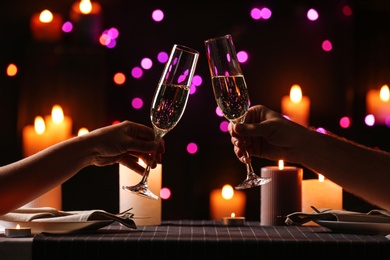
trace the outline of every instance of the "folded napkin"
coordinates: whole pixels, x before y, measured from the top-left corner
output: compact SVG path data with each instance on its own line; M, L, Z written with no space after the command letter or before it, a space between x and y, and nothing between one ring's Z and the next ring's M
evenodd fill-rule
M331 221L359 222L384 223L390 223L390 212L383 210L372 210L367 213L362 213L358 212L341 210L323 209L317 209L312 213L297 212L287 215L285 223L288 225L301 225L306 223L310 221L324 220Z
M0 216L0 220L4 221L17 222L81 222L86 221L109 220L117 221L119 222L127 227L137 229L136 225L132 218L134 214L130 213L130 209L124 212L117 214L112 214L102 210L73 211L61 211L54 208L48 207L43 207L41 208L20 208L14 211L8 213L4 215Z

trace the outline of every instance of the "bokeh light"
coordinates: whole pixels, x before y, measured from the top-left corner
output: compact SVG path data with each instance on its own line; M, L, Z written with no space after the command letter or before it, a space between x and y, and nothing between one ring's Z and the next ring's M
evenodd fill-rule
M272 15L272 13L270 9L265 7L266 8L262 8L261 13L261 17L266 20L270 18Z
M314 21L318 19L319 17L318 12L314 9L312 8L308 10L307 14L307 18L312 21Z
M66 33L70 33L73 29L73 25L70 21L66 21L62 26L62 31Z
M220 108L217 106L215 112L216 110L216 115L220 117L223 117L224 116Z
M11 63L11 64L8 65L6 71L7 75L11 77L15 76L17 74L18 70L17 66L16 65Z
M160 198L164 200L168 200L171 196L171 190L169 188L165 187L163 187L160 191Z
M220 124L220 130L223 132L228 132L228 128L229 122L227 121L222 121Z
M87 128L83 127L79 129L78 132L77 136L80 136L88 133L89 131Z
M115 74L113 79L115 84L120 85L124 84L126 80L126 76L123 73L119 72Z
M143 58L141 61L141 67L146 70L150 69L153 65L153 61L149 58Z
M136 109L141 109L143 106L143 100L141 98L137 97L133 99L131 103L133 108Z
M261 10L258 8L253 8L250 13L250 15L254 20L258 20L261 19Z
M390 127L390 116L387 116L385 119L385 125L388 127Z
M352 10L350 6L349 5L345 5L344 7L343 5L342 11L345 16L351 16L352 14Z
M187 152L190 154L194 154L198 151L198 147L196 143L191 142L191 144L190 142L187 146Z
M327 132L324 128L320 127L315 130L318 132L324 134L328 133Z
M202 77L198 75L194 75L192 80L192 84L197 87L198 86L200 86L201 85L203 80L202 81Z
M369 126L373 126L375 123L375 118L373 114L368 114L370 115L366 115L365 120L364 120L366 125Z
M143 70L139 67L134 67L131 72L131 75L135 78L137 79L142 77L143 73Z
M341 118L339 122L340 126L340 127L345 128L349 128L351 125L351 119L349 117L345 116Z
M332 44L329 40L325 40L324 42L323 40L322 47L323 50L328 52L332 50Z
M165 52L160 52L159 54L158 52L157 59L160 63L165 63L167 62L169 57L167 53Z
M158 9L157 9L153 11L152 14L152 19L157 22L161 22L164 18L164 12L162 10Z
M248 55L247 52L243 51L239 51L237 54L238 61L241 63L245 63L248 59Z
M197 89L197 87L193 84L191 84L190 89L190 90L189 94L192 95L196 93Z

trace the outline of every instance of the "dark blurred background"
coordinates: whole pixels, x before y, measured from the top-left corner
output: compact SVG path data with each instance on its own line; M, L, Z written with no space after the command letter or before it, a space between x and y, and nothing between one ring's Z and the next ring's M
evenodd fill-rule
M66 115L72 117L74 135L81 126L91 130L110 124L116 120L131 120L149 125L149 104L164 66L158 62L139 79L132 78L130 73L143 57L155 57L160 50L170 51L173 44L178 43L193 47L201 52L196 74L204 79L195 94L190 96L186 111L179 124L165 137L166 151L163 161L163 187L171 188L172 198L163 201L163 219L209 219L209 193L227 183L235 185L244 179L244 166L235 157L229 134L219 131L219 125L223 119L215 115L216 104L213 96L204 49L203 41L211 37L232 33L237 48L249 52L249 61L242 65L250 93L252 104L263 104L279 112L282 95L288 95L292 84L300 84L304 95L311 99L310 125L325 128L332 132L369 146L390 151L389 129L384 126L369 127L364 124L366 92L370 89L377 89L390 81L390 2L383 0L367 0L347 1L339 0L305 1L256 0L244 1L210 1L206 3L182 1L159 1L101 0L103 29L115 27L119 30L117 45L112 50L73 33L65 34L61 40L54 42L41 42L33 39L30 28L31 14L47 9L62 15L65 20L69 19L69 12L74 0L48 1L15 0L3 2L0 11L1 36L0 45L0 118L2 126L0 131L0 164L4 165L22 158L21 131L25 125L32 124L35 116L49 114L54 103L60 103ZM100 168L89 166L63 185L63 210L100 208L114 213L118 211L118 165ZM258 220L260 207L259 188L247 190L247 220ZM374 207L345 191L344 208L352 210L365 210ZM250 16L250 9L267 7L273 12L270 19L253 20ZM158 23L150 19L154 9L164 10L164 20ZM127 78L125 84L119 86L113 82L113 74L123 72ZM319 11L319 19L314 22L307 20L306 13L311 7ZM19 70L17 76L9 77L5 72L9 63L17 64ZM339 119L344 116L352 117L352 126L346 129L339 127ZM135 96L146 101L141 110L133 109L130 103ZM254 167L259 174L261 167L277 163L255 158ZM200 150L194 155L186 153L186 144L196 142ZM327 39L332 42L333 48L330 52L323 51L320 44ZM342 8L346 5L352 8L352 16L343 15ZM304 178L312 178L314 173L304 168Z

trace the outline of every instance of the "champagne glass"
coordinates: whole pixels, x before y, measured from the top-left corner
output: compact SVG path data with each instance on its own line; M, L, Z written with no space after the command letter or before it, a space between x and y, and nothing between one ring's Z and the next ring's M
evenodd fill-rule
M243 123L249 107L249 96L245 79L238 61L236 51L231 34L223 36L212 38L205 41L206 52L212 83L213 90L215 99L225 118L234 124ZM262 178L255 174L252 166L250 162L248 162L249 155L246 150L246 159L247 177L243 182L235 187L237 190L250 188L262 185L267 183L272 179L268 178Z
M197 63L199 52L188 47L175 44L172 49L167 63L166 64L155 92L152 102L150 112L151 123L152 123L155 135L155 142L159 142L163 137L167 133L174 128L181 118L185 109L189 95L190 87ZM159 198L149 190L147 183L150 170L149 163L148 162L140 182L133 186L123 186L122 188L125 190L144 197L157 200Z

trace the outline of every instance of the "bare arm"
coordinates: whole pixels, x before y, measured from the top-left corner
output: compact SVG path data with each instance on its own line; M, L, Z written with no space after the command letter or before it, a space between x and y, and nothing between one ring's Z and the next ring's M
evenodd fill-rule
M369 148L332 135L322 134L299 125L286 119L279 114L263 106L256 106L251 108L246 119L246 123L241 125L230 125L229 128L236 155L240 160L245 161L243 152L244 140L250 155L275 160L283 159L289 162L298 163L323 175L342 186L346 190L377 206L390 210L390 194L388 186L390 182L390 153Z
M127 121L117 125L100 128L85 135L73 138L48 148L36 154L0 168L0 215L4 214L23 205L67 180L73 176L83 168L90 165L103 166L116 163L120 163L140 173L144 170L137 162L139 157L145 160L150 152L159 151L152 160L152 167L155 167L157 162L161 161L161 155L164 151L163 141L158 144L153 141L154 135L152 128Z

